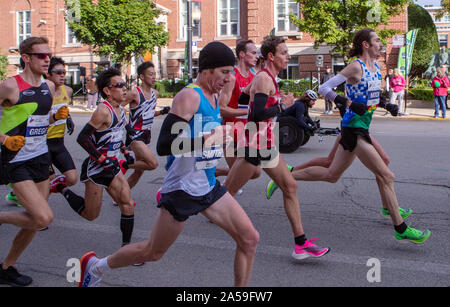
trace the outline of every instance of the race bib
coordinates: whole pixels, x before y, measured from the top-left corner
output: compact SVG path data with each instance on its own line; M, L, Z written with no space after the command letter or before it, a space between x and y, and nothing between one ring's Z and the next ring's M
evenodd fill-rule
M155 110L156 109L152 108L151 109L144 113L142 117L142 130L150 130L153 123L154 116L155 112Z
M223 157L223 150L222 145L218 145L212 147L208 149L204 149L201 154L202 154L201 157L197 157L196 160L195 166L197 170L201 170L210 169L217 166L218 162L219 159Z
M41 144L46 144L47 131L49 126L49 114L45 115L31 115L28 117L26 133L25 138L26 136L26 144L29 145L37 146Z
M110 157L118 157L122 143L122 135L123 131L121 130L113 132L115 133L109 144L108 149L107 156Z
M381 80L376 80L372 81L368 81L368 91L367 106L377 105L379 102L381 90Z

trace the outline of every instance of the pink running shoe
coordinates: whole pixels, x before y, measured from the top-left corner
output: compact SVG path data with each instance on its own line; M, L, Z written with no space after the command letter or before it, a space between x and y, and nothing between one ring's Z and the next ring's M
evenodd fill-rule
M327 254L330 250L328 247L320 247L312 243L317 240L317 238L313 238L309 240L308 240L302 245L295 245L295 248L292 254L292 258L299 260L305 259L309 257L321 257Z
M162 188L159 188L156 194L156 201L158 205L161 198L161 192Z
M63 188L67 187L67 181L65 176L63 175L59 175L61 176L58 176L50 182L50 193L59 193L61 192Z

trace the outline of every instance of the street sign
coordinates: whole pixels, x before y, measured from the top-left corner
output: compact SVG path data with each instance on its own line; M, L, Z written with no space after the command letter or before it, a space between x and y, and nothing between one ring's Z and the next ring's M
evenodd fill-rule
M393 38L393 48L400 48L404 46L405 44L405 39L404 35L394 35Z
M323 67L323 55L317 55L316 58L316 66L319 67Z

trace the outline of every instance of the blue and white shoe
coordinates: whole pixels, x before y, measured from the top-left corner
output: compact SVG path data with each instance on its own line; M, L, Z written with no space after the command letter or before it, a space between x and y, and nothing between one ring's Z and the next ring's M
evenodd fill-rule
M78 285L80 287L98 287L100 282L102 278L102 274L96 271L94 271L95 265L99 260L96 256L95 252L91 251L82 256L80 262L81 268L81 272L80 281Z

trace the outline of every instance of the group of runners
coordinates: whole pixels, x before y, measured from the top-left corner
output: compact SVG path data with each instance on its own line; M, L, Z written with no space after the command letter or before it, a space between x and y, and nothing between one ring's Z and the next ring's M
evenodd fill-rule
M0 266L0 282L15 286L27 286L33 279L19 273L14 265L39 230L46 229L54 218L48 200L50 193L62 193L72 210L90 222L99 217L104 188L121 211L120 227L123 245L114 253L101 259L93 250L81 256L81 279L78 286L87 287L100 285L103 275L113 269L160 260L180 234L188 218L199 213L229 234L236 243L234 263L234 286L247 286L250 280L259 234L245 211L234 197L249 180L259 178L262 170L271 178L266 193L269 200L278 188L282 191L284 208L292 230L293 246L292 257L298 260L310 257L322 257L330 252L329 248L316 245L316 238L308 238L303 227L297 190L297 180L336 182L357 157L375 175L382 201L381 214L390 216L394 226L394 235L397 240L422 243L431 235L429 230L419 230L406 225L404 220L413 210L399 208L394 188L394 175L388 167L389 158L380 145L368 132L374 110L380 105L397 116L395 107L380 100L382 75L376 61L383 47L378 36L372 29L362 29L355 34L351 55L358 58L320 87L319 93L336 104L342 115L342 131L328 157L321 157L294 167L289 166L277 150L276 117L295 104L293 94L281 92L275 78L288 64L290 57L284 38L273 36L265 37L259 49L252 40L238 42L235 53L222 42L210 42L200 51L198 78L175 95L171 107L156 111L157 92L152 88L156 80L155 66L149 61L138 66L138 75L143 84L128 92L120 71L113 68L101 72L96 81L97 89L103 99L77 137L77 142L88 154L81 167L80 181L86 185L84 197L77 195L69 188L78 182L78 173L69 152L64 145L65 126L72 133L74 129L67 107L72 91L64 85L65 63L52 55L46 38L32 37L22 41L19 50L24 66L24 72L0 84L1 184L10 184L13 191L6 198L23 207L23 211L0 211L0 224L12 224L20 228ZM149 147L154 116L165 115L157 140L157 155L167 157L166 175L157 199L158 211L148 240L131 244L134 225L134 201L130 193L145 171L158 168L158 160ZM338 96L332 89L345 82L347 97ZM229 168L217 168L218 162L224 156ZM222 186L217 176L227 176ZM129 106L129 117L127 121L124 106ZM127 179L124 174L130 169L134 171ZM309 99L317 98L317 94L308 93ZM52 165L62 174L56 175Z

